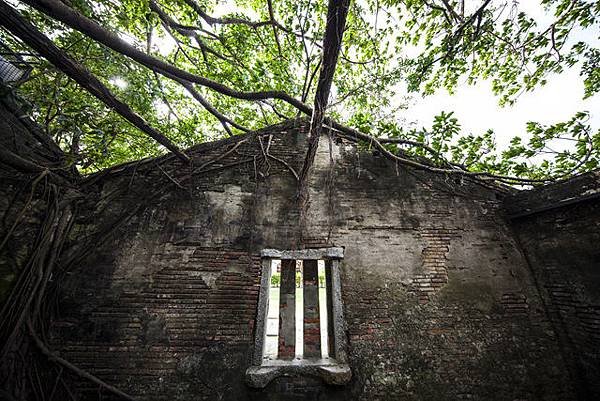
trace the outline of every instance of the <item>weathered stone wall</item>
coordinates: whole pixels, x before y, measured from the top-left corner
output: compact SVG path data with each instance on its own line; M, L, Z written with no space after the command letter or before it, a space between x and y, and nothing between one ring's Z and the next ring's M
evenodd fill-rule
M75 232L83 239L96 229L97 222L124 222L106 243L98 246L64 289L60 303L61 317L53 323L52 344L69 360L144 400L340 400L344 399L437 400L572 400L576 396L557 340L527 264L503 216L499 193L469 181L405 169L344 141L322 139L311 184L311 204L303 228L295 206L296 180L289 169L300 170L306 143L306 121L295 121L258 134L199 146L189 151L194 160L194 170L171 157L131 164L86 180L87 189L97 191L98 208L80 220ZM262 248L289 249L322 246L345 246L342 268L342 288L353 380L345 387L329 387L312 378L279 378L263 390L253 390L244 385L244 373L251 360ZM98 398L98 387L82 381L79 389L90 399Z
M572 376L580 399L600 399L600 172L596 171L569 181L518 194L507 199L507 209L511 213L514 227L533 272L540 291L544 298L548 313L559 337L567 365Z

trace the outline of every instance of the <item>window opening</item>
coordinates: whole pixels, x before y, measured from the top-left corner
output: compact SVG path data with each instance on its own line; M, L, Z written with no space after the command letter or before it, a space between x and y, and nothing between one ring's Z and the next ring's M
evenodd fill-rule
M264 354L266 359L277 359L278 344L279 322L280 285L281 277L280 267L281 269L281 260L272 260L270 268L270 275L269 284L270 282L268 308L264 347Z
M324 359L329 357L329 350L328 333L329 319L332 314L326 312L332 309L328 307L327 296L327 288L326 284L327 280L325 268L325 262L319 259L318 264L319 299L320 322L321 344L321 354Z
M326 270L326 264L324 260L288 260L272 259L271 264L269 284L269 297L263 356L265 360L320 359L325 359L329 357L329 350L331 346L329 339L330 335L329 331L333 321L328 291L331 291Z
M340 262L343 257L343 248L321 248L304 250L282 251L267 249L262 251L263 262L256 331L256 345L252 365L246 373L247 382L254 387L263 387L276 376L291 374L317 374L330 384L346 384L351 376L345 350L346 340L341 299Z

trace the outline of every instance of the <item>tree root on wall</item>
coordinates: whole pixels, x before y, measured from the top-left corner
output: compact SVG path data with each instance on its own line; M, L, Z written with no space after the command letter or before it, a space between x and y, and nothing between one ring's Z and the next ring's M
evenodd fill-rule
M71 363L52 352L35 333L33 326L30 320L28 320L27 325L29 334L40 351L52 361L55 362L68 369L79 376L92 382L98 385L102 388L124 399L132 401L136 401L137 399L109 384L103 381L97 377Z

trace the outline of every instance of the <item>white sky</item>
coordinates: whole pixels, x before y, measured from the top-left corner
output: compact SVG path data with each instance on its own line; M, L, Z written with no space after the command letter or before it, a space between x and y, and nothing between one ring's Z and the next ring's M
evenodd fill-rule
M513 136L524 136L526 123L532 121L549 124L570 120L577 111L589 111L591 115L590 124L597 129L600 125L600 95L597 94L591 98L583 100L583 84L577 68L573 68L559 76L550 77L547 85L534 91L522 94L514 105L502 107L498 106L498 99L491 91L489 82L482 82L474 86L461 85L452 96L445 91L423 98L416 98L405 113L406 121L420 127L431 127L434 116L443 111L454 112L465 133L481 134L490 128L494 129L499 147L503 148Z

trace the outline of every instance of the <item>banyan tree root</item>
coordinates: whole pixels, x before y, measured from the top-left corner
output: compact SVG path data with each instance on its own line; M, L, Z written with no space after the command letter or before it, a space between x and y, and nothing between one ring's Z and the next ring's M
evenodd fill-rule
M126 400L137 401L137 399L117 388L107 383L88 372L76 366L70 362L52 352L36 334L33 328L32 322L28 318L27 322L27 326L29 334L39 350L52 361L71 371L79 376L92 382L98 385L102 388Z

